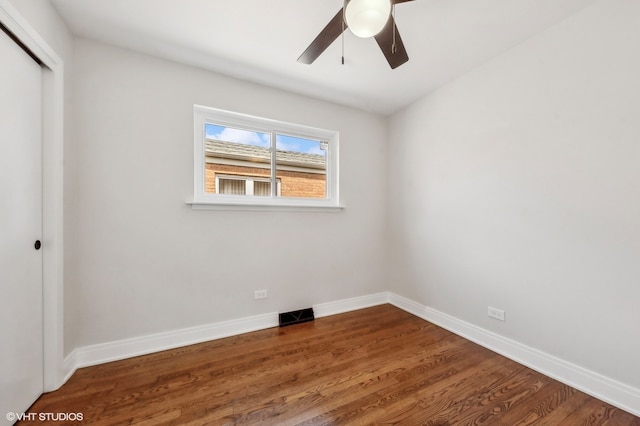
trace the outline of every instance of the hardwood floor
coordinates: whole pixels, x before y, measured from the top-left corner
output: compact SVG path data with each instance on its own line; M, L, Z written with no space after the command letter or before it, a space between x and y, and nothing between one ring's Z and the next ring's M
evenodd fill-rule
M115 425L135 424L224 425L229 424L292 425L296 424L323 425L367 424L432 425L474 424L501 425L640 425L640 419L496 354L390 305L382 305L297 325L260 331L78 370L60 390L42 396L31 408L31 413L82 413L84 424Z

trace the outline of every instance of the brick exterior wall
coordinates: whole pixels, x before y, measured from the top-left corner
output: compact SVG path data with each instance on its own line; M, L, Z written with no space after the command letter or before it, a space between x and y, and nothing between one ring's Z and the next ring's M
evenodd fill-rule
M281 197L326 198L326 174L320 174L291 171L277 170L276 177L280 180L281 186ZM261 168L239 166L207 163L205 170L205 191L208 193L216 193L215 182L216 174L227 175L246 176L266 178L270 178L270 170Z
M275 176L281 180L281 196L286 197L322 198L326 198L326 175L300 172L286 171L277 171Z

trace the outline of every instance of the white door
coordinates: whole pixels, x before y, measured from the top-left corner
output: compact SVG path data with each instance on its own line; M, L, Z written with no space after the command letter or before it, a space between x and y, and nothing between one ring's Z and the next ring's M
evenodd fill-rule
M42 126L42 71L40 66L0 29L0 424L12 424L15 419L14 413L21 414L41 395L43 388L42 250L36 250L36 241L42 239L42 158L41 154Z

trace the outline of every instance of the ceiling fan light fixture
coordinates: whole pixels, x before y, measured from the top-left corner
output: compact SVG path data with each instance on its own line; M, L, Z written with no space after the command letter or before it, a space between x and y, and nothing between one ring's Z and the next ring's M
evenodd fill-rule
M362 38L372 37L379 33L383 29L389 18L391 10L391 0L352 0L348 2L345 11L345 20L348 26L355 35Z

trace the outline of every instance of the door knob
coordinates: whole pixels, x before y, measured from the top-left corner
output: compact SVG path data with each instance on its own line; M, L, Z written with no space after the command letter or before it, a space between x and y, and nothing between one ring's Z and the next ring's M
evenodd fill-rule
M41 242L40 240L36 240L34 246L36 250L39 250L41 247Z

